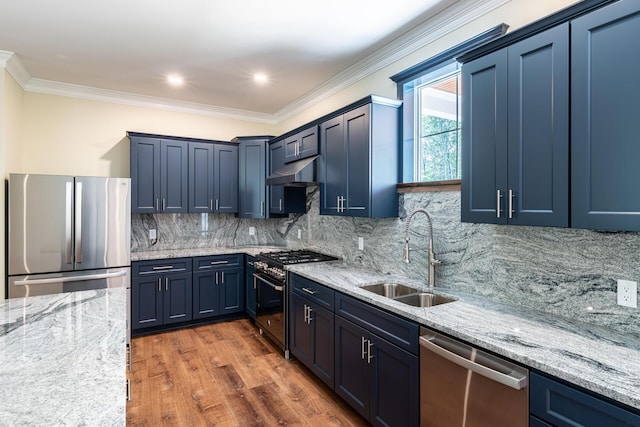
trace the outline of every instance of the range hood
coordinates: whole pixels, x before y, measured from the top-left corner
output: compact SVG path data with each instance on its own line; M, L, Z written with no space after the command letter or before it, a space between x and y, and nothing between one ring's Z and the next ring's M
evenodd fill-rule
M279 185L302 186L317 184L315 166L315 161L320 155L316 155L311 157L295 161L284 165L266 178L266 185Z

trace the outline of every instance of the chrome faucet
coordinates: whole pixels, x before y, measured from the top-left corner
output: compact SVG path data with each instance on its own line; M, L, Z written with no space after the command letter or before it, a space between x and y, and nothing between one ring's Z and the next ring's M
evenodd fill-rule
M405 242L403 250L403 259L405 263L410 263L410 251L415 250L425 250L423 249L411 249L409 245L409 230L412 218L418 213L422 213L427 217L429 229L429 238L427 251L428 253L428 265L429 269L428 274L429 287L435 287L435 269L437 265L442 265L442 261L435 258L435 254L433 250L433 231L431 218L427 211L423 209L415 209L407 218L405 228Z

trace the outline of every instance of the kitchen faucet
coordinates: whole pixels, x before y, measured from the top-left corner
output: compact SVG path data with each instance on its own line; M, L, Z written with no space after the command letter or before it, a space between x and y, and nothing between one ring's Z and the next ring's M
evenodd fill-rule
M428 253L428 264L429 270L428 275L429 287L435 287L435 266L442 265L442 261L435 258L435 254L433 250L433 231L431 218L427 211L423 209L415 209L407 218L405 228L405 242L403 252L403 259L405 263L410 263L410 251L415 250L426 250L424 249L411 249L409 245L409 230L412 219L417 213L422 213L427 217L429 229L429 238L427 251Z

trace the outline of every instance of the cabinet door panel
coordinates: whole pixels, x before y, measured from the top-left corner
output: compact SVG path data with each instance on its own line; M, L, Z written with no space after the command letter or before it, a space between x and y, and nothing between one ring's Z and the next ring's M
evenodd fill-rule
M132 199L131 208L131 213L155 213L159 207L160 189L160 140L155 138L131 137L131 150L130 169L132 190L131 195Z
M300 136L301 135L297 134L292 136L285 139L284 144L285 155L284 162L290 162L295 160L300 157L297 154L298 148L300 141Z
M334 313L320 307L310 301L309 305L311 309L310 314L310 327L312 331L311 351L310 358L310 369L332 389L334 389L334 366L335 362L334 341Z
M298 295L292 293L290 296L290 311L291 315L289 323L290 335L290 349L293 355L309 368L311 363L312 335L312 330L306 321L306 300Z
M619 230L640 231L640 199L637 195L637 185L640 180L640 169L637 164L640 157L640 144L636 141L640 131L640 121L637 116L637 105L640 98L640 86L637 81L640 70L640 44L632 41L640 39L640 5L636 2L621 1L610 5L572 21L571 32L571 65L572 69L571 92L571 188L572 206L571 227ZM624 65L614 66L622 61Z
M317 126L313 126L312 128L306 129L298 134L299 139L300 143L299 154L299 158L306 158L318 154L318 131Z
M346 158L347 162L346 169L347 183L345 207L348 215L355 216L368 216L370 203L370 155L369 151L370 133L369 123L370 117L370 105L366 105L344 114L344 142L346 149Z
M363 358L362 353L362 338L367 336L366 330L338 316L335 316L335 392L348 402L351 406L365 418L369 419L370 402L371 368Z
M266 143L265 139L256 141L241 141L239 149L239 217L244 218L266 218L266 208L265 204L266 200Z
M174 213L187 212L188 208L188 144L180 141L162 140L161 145L161 203L160 210L165 213Z
M506 223L507 155L507 50L503 49L463 65L462 70L462 82L464 94L462 101L462 144L461 155L462 159L461 180L461 218L462 222ZM499 199L496 194L499 189L503 197ZM501 211L498 218L498 203Z
M563 24L508 47L508 102L509 108L508 131L508 188L513 191L513 218L508 219L510 224L517 224L567 227L569 216L569 145L568 123L569 117L568 97L569 91L569 24Z
M230 144L228 145L216 144L214 147L214 199L216 212L225 213L234 213L238 212L238 146Z
M227 314L240 312L244 311L244 285L243 268L237 268L235 269L225 269L220 271L220 310L221 314Z
M417 426L419 422L419 360L417 356L409 353L393 345L382 339L376 338L374 344L374 356L373 360L375 364L371 400L371 421L373 425L388 426Z
M194 213L211 212L213 197L213 158L214 153L212 144L202 143L189 143L189 211Z
M215 284L216 272L212 271L206 271L208 272L196 273L193 274L193 318L198 319L211 317L219 314L219 286Z
M133 278L132 282L131 299L132 321L132 328L137 329L160 325L163 323L163 308L162 277L153 277Z
M343 115L325 122L321 126L321 146L320 168L321 196L320 213L325 215L338 213L338 197L346 197L344 183L346 174L347 162L344 140L344 136Z
M164 279L164 286L163 290L164 294L164 323L166 324L187 321L192 319L192 276L190 272L186 273L166 275Z
M284 165L285 162L284 139L275 143L269 144L269 175ZM269 213L281 214L285 212L284 207L284 186L280 185L270 185Z

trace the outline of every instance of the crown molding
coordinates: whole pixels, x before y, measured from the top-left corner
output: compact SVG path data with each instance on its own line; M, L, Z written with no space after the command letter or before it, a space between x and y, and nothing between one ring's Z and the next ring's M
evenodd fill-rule
M460 0L428 20L410 30L382 48L328 80L304 96L294 101L274 114L270 114L189 102L103 89L48 80L32 78L15 53L0 50L0 67L5 68L25 91L107 102L133 106L217 117L269 124L277 124L311 107L359 81L489 12L512 0Z
M275 122L279 123L307 109L362 79L378 71L489 12L511 1L512 0L465 0L460 1L404 34L382 48L335 76L304 96L298 99L275 113Z

